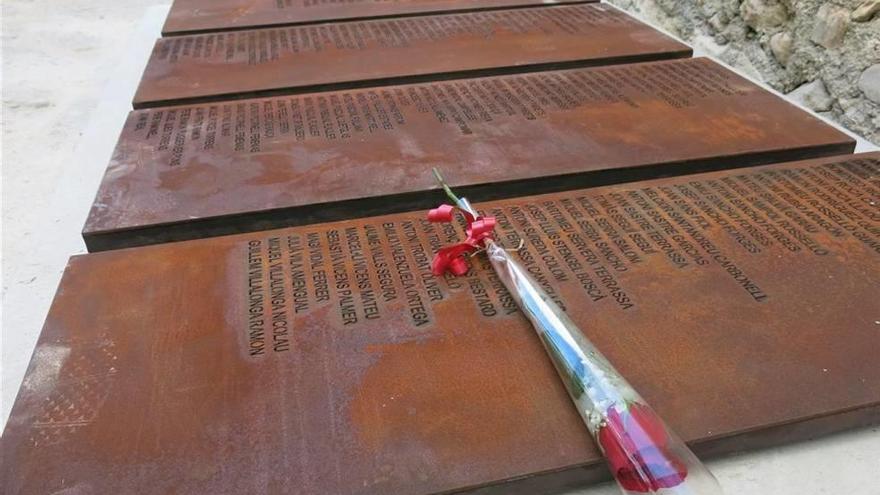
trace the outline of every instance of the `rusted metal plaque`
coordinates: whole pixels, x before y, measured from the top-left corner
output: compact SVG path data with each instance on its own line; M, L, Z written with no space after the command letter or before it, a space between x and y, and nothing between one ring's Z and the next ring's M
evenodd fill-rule
M323 0L175 0L163 29L163 36L169 36L199 32L233 30L274 26L304 24L331 21L405 16L432 13L449 13L504 8L515 8L539 6L550 4L584 3L583 1L563 0L550 1L530 0L396 0L390 2L386 0L349 0L344 2Z
M159 493L436 494L458 490L534 494L604 476L604 466L533 331L490 270L480 260L468 276L446 280L429 274L432 251L463 236L456 225L427 223L422 211L73 257L50 312L3 437L3 493L57 493L66 488L91 493ZM880 152L688 176L484 203L480 209L498 218L497 239L510 247L523 240L522 263L670 424L703 455L776 444L877 421L880 405L878 300L880 289ZM445 199L438 191L426 195L437 204Z
M134 100L135 108L327 90L484 75L684 57L692 55L690 48L609 5L579 5L467 13L452 15L404 18L187 36L157 40Z
M855 147L850 138L778 97L706 59L681 60L414 85L133 112L127 122L84 229L84 237L90 251L379 214L431 206L425 192L437 188L428 171L433 165L442 168L454 186L478 200L619 182L698 171L849 152Z

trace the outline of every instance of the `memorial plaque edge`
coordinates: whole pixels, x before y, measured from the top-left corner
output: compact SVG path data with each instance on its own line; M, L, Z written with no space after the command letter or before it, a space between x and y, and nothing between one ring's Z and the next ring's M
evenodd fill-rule
M230 26L200 29L182 30L175 30L169 27L173 6L169 11L169 15L163 25L161 33L162 38L213 33L300 26L330 23L353 22L432 15L450 15L463 13L480 12L500 10L510 10L551 7L555 6L600 3L600 0L564 0L559 3L537 3L530 5L518 5L454 9L450 10L425 11L397 14L388 14L377 16L369 16L347 17L335 19L326 19L307 21L280 22L268 24L257 24L246 26Z
M434 195L423 191L375 197L365 197L330 203L321 203L209 217L199 220L192 220L113 230L90 230L85 226L82 233L88 252L94 252L252 232L411 211L426 210L433 207L444 198L438 188ZM460 193L477 202L612 185L669 177L811 159L853 154L856 142L843 134L846 139L840 142L771 151L704 159L663 163L503 182L465 186L453 184Z
M542 72L662 61L691 58L693 54L692 48L675 40L682 48L666 51L577 60L551 62L523 65L503 66L436 73L387 77L381 78L310 85L281 87L267 90L225 93L205 96L144 101L139 99L140 89L136 92L132 102L133 109L137 110L161 107L184 106L249 99L329 92L437 82L464 79L501 76Z

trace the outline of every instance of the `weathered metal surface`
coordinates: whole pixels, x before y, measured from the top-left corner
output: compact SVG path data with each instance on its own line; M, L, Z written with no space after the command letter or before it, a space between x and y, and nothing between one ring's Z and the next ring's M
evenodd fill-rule
M689 47L610 6L587 4L368 21L197 35L157 40L134 100L135 108L347 88L537 70L686 57L692 55Z
M429 224L416 212L73 257L59 289L3 437L3 493L164 493L427 494L480 488L501 493L548 493L551 487L602 477L604 468L540 344L490 270L480 266L467 277L444 280L429 275L432 250L462 235L451 224ZM880 152L504 200L480 207L499 219L498 239L511 247L524 237L524 265L670 424L703 455L775 444L878 421L880 399L878 302L880 298ZM436 191L425 195L438 204L444 197Z
M358 0L342 2L317 0L175 0L163 29L163 36L170 36L197 32L220 31L287 25L305 24L330 21L406 16L433 13L448 13L506 8L530 7L554 4L584 3L583 1L561 0L550 2L535 0L398 0L391 2L384 0Z
M84 229L84 237L90 251L378 214L431 206L425 192L437 188L428 171L433 166L442 167L452 184L477 200L589 186L705 170L851 152L855 143L847 136L783 100L705 58L477 79L132 112L127 122Z

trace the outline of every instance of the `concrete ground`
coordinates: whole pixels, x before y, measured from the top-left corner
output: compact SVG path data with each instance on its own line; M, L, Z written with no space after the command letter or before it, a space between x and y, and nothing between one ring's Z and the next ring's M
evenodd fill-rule
M79 233L126 114L141 71L166 14L168 1L134 0L3 0L2 121L2 310L2 403L0 425L5 423L68 256L85 251ZM808 494L849 495L880 495L880 428L872 427L782 447L710 460L709 464L728 494L804 495ZM569 495L609 495L618 493L614 485L606 484L573 492Z

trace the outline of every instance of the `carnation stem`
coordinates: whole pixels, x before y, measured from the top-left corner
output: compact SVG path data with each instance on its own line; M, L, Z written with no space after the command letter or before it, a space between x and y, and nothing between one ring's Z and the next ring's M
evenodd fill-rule
M462 209L466 209L463 205L461 200L456 196L441 174L440 170L436 167L433 167L432 170L435 178L446 194L455 205L456 206Z

